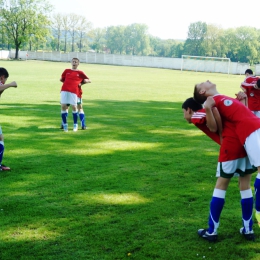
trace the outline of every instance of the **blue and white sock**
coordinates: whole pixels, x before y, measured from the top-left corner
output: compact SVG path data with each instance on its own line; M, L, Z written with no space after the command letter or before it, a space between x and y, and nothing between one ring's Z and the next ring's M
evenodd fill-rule
M67 111L61 111L61 113L62 123L65 124L67 123L67 119L68 113Z
M258 173L256 177L254 185L255 191L255 208L257 212L260 212L260 173Z
M208 233L212 234L210 233L216 232L217 234L217 230L219 226L219 221L222 210L224 206L225 200L226 191L224 190L217 189L215 188L214 190L212 199L210 205L210 211L208 225L209 225L208 232Z
M252 230L253 220L252 221L253 209L253 196L252 191L251 189L247 189L249 190L240 191L241 197L242 216L242 223L244 228L244 232L247 232Z
M78 116L78 111L74 111L72 112L73 118L74 125L75 124L77 124Z
M85 123L85 116L84 112L79 112L79 116L81 123L81 127L85 127L86 126Z
M2 163L4 151L4 142L2 141L0 141L0 166Z

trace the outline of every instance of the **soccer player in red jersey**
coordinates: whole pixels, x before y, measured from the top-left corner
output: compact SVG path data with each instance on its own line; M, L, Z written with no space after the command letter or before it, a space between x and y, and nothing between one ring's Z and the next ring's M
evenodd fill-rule
M251 164L258 168L258 173L254 184L255 190L255 203L256 213L255 215L259 225L260 219L260 119L257 117L247 108L238 101L237 100L224 95L219 94L216 88L216 84L209 81L208 81L195 85L194 92L194 99L200 104L204 103L204 105L207 116L212 116L212 108L215 107L217 108L221 116L223 124L223 130L222 134L223 138L233 133L227 131L228 127L233 125L235 128L233 135L237 136L240 142L244 146ZM241 231L242 234L247 235L253 234L251 228L252 217L248 218L249 228L244 227ZM208 124L209 128L212 127Z
M213 109L214 118L206 118L206 114L205 109L192 98L189 98L183 103L182 108L184 113L184 117L188 122L193 124L200 129L214 141L221 145L217 168L217 172L216 176L218 177L214 190L210 205L210 211L208 224L209 224L208 229L199 229L198 232L199 236L209 241L217 241L217 230L219 226L220 215L224 206L226 191L232 177L235 176L239 176L239 181L240 191L243 203L242 205L242 216L248 215L252 215L253 205L252 200L245 200L244 189L248 190L250 186L251 175L256 169L251 166L244 148L239 142L237 137L231 135L223 139L221 138L222 125L220 116L216 108ZM215 125L214 127L216 131L211 132L207 125L207 120L214 120ZM250 240L254 238L252 233L250 235ZM247 221L245 221L243 226L247 226ZM232 133L235 129L229 129ZM249 235L245 237L249 240ZM250 194L252 198L252 190Z
M77 69L79 65L79 59L77 58L73 58L71 62L72 66L72 69L65 69L61 76L61 77L60 81L64 83L63 84L61 90L61 115L63 123L64 131L67 132L68 130L67 117L68 113L67 109L67 105L70 104L72 108L73 118L74 123L73 130L73 131L77 131L78 130L78 126L77 121L78 115L77 104L79 89L82 85L87 83L91 83L90 79L87 76L83 71Z
M248 98L248 107L256 116L260 118L260 90L257 88L256 84L259 77L257 77L253 75L253 71L251 69L247 69L245 72L246 77L244 81L244 82L241 83L241 88L246 94Z

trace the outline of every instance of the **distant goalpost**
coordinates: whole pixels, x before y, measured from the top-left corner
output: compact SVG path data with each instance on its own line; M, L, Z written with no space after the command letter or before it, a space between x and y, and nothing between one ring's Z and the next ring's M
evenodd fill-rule
M214 57L198 56L182 55L181 66L181 71L186 71L207 72L224 73L229 74L230 70L230 58L220 58Z

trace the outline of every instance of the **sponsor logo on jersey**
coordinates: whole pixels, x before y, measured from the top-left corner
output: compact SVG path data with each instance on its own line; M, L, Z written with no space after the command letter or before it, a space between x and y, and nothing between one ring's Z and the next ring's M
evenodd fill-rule
M231 106L233 103L233 101L231 100L226 99L225 101L224 99L224 105L227 106Z

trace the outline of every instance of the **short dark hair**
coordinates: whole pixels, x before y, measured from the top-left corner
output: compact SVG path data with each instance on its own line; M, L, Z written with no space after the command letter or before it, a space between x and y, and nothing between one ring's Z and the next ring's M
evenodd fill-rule
M196 102L200 104L202 104L206 101L207 97L199 93L199 90L197 88L197 83L194 88L194 92L193 97Z
M260 79L258 79L256 84L259 89L260 87Z
M246 75L247 73L251 75L253 74L253 71L251 69L247 69L245 72Z
M191 98L186 99L182 105L182 108L186 110L189 108L193 111L195 112L201 109L202 109L202 105L196 102L193 97L189 97Z
M1 67L0 68L0 76L5 76L5 78L8 78L9 77L9 73L8 72L5 68Z

